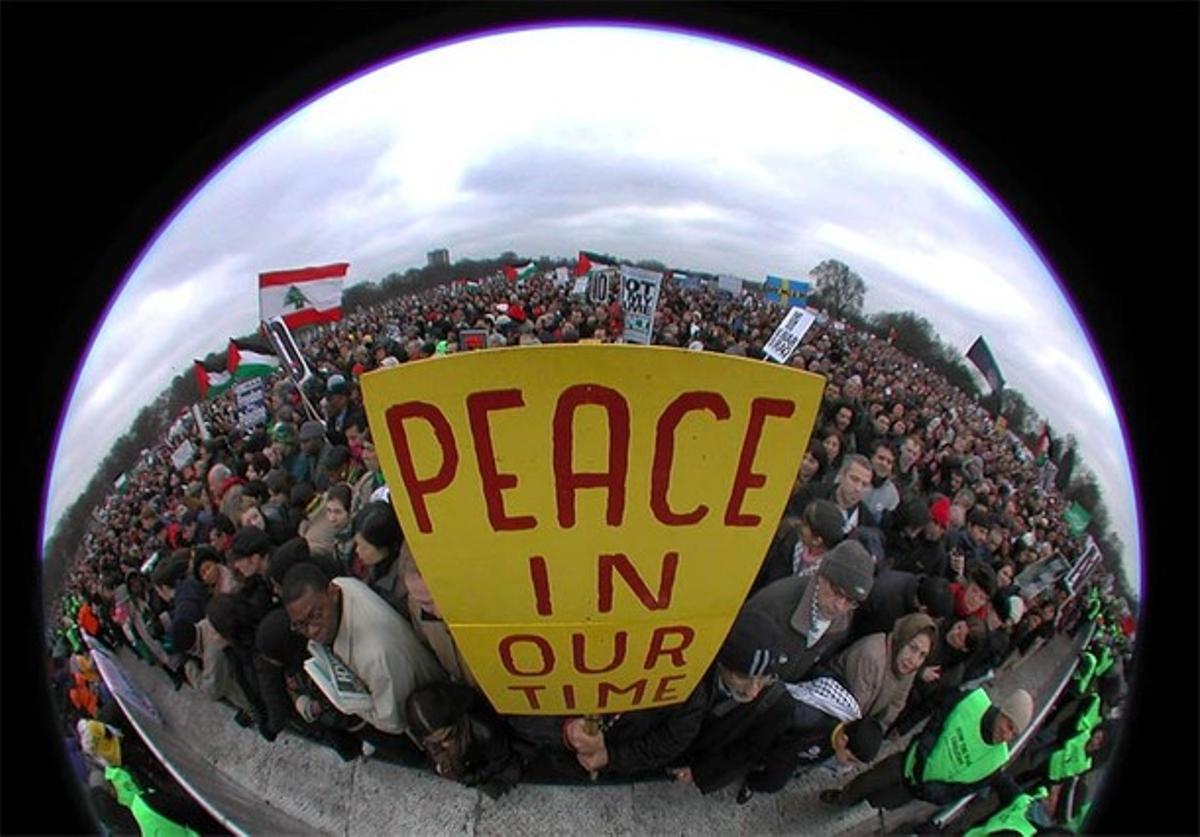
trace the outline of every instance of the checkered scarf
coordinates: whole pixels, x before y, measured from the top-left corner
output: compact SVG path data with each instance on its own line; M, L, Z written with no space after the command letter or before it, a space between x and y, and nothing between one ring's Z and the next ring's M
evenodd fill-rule
M816 679L795 684L787 684L786 688L795 700L813 707L836 718L840 722L854 721L862 717L862 711L855 697L838 681L832 677L821 677Z

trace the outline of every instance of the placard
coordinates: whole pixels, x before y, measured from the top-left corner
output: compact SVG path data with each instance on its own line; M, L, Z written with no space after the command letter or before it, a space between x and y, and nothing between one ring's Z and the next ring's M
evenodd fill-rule
M190 440L185 440L171 453L171 462L176 471L181 471L187 464L191 462L195 454L194 446Z
M762 562L788 498L815 419L825 379L811 373L727 355L670 348L610 345L551 345L453 355L438 362L371 371L362 378L365 406L393 503L425 580L464 657L497 711L514 714L591 714L653 708L685 701L712 662Z
M662 274L652 271L630 267L622 267L620 275L621 287L621 298L624 320L623 342L647 345L651 342L654 318L662 282Z
M265 403L265 391L264 378L260 377L239 382L234 388L236 396L238 425L244 432L249 432L267 421L268 415Z
M800 343L807 332L815 322L815 315L804 308L791 307L764 348L764 354L782 364L786 364Z

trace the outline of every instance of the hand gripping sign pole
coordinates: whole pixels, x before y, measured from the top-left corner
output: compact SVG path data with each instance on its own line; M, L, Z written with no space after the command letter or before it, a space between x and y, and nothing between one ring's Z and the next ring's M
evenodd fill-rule
M310 419L320 422L324 427L325 423L305 393L305 384L313 378L313 374L282 317L276 317L261 323L261 330L270 341L275 352L283 362L289 376L296 386Z
M824 379L806 371L725 355L668 348L609 344L540 346L455 354L432 363L379 369L361 377L367 415L392 502L425 580L465 661L496 710L508 714L603 716L685 702L711 664L761 564L784 508L816 417Z

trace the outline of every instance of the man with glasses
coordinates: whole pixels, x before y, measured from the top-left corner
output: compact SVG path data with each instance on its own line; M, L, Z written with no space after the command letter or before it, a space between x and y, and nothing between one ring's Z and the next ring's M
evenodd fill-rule
M372 705L357 714L370 726L359 734L384 755L409 764L423 764L423 754L403 735L407 728L405 702L414 688L447 678L436 661L421 644L406 621L381 597L363 582L349 576L330 579L312 563L299 563L287 571L282 586L282 598L293 631L327 648L363 682L371 696Z
M738 619L751 618L751 614L764 614L776 627L780 635L778 651L788 659L780 665L777 674L786 682L798 682L822 659L837 651L850 637L852 611L869 596L874 580L874 561L860 542L847 539L825 554L815 575L784 578L770 584L747 600Z

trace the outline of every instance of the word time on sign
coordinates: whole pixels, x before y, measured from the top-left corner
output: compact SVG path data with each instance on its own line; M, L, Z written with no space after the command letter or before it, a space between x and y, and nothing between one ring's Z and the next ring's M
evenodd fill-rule
M684 702L711 664L763 559L784 508L812 428L825 380L816 374L725 355L626 345L561 345L455 355L368 373L362 380L368 418L395 509L429 588L469 666L497 710L513 714L582 714L622 712Z

